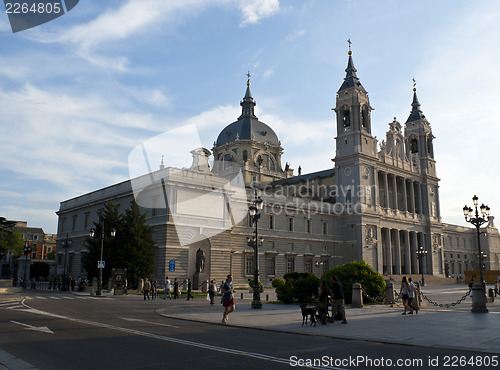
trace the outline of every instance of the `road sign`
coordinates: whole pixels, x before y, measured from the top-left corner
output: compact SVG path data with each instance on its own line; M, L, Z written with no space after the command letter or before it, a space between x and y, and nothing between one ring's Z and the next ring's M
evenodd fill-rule
M102 268L101 269L105 268L105 261L98 261L98 268Z
M170 260L169 263L169 271L171 272L175 272L175 260Z

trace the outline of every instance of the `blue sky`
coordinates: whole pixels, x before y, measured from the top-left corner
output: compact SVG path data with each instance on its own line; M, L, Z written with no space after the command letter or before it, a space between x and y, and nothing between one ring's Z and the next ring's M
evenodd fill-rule
M496 191L500 176L497 170L500 153L497 134L500 94L500 3L495 1L359 1L253 0L83 0L69 13L51 22L13 35L4 10L0 16L0 216L25 221L51 234L57 231L57 211L61 201L128 179L128 154L143 142L170 129L192 123L197 125L202 145L210 150L221 130L240 115L239 103L245 92L246 74L250 70L257 117L275 130L285 150L283 160L306 173L331 168L335 150L335 123L332 108L335 104L335 94L342 82L347 61L347 38L351 38L354 61L360 80L369 94L372 107L372 129L380 142L394 116L404 124L411 108L412 78L416 79L421 108L431 124L435 138L435 154L440 185L441 209L444 222L464 224L461 208L476 194L491 207L493 216L500 207L500 198ZM191 156L187 154L185 163L165 163L169 165L189 166Z

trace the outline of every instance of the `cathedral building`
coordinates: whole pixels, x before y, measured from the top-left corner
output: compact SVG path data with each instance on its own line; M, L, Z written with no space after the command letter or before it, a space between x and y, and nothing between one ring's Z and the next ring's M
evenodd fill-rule
M439 186L434 155L434 138L431 125L423 113L414 87L409 116L403 125L395 119L389 123L385 139L380 142L372 134L371 108L368 94L359 79L349 49L346 75L336 95L335 122L332 126L332 137L336 126L336 147L333 167L309 174L295 173L288 164L282 165L283 149L277 135L270 126L260 121L254 112L256 104L250 90L250 74L241 107L241 116L221 131L210 150L203 148L192 148L193 161L190 168L165 167L163 163L157 171L62 202L58 213L58 245L71 237L72 243L66 252L70 257L68 274L86 275L81 266L81 254L86 251L85 241L104 204L110 200L124 211L134 199L147 213L148 224L152 226L157 244L154 279L162 281L166 275L183 280L188 278L221 280L230 272L237 283L242 284L253 278L255 263L254 251L247 241L253 234L255 226L248 214L248 208L256 196L263 200L263 209L258 225L259 234L263 239L257 259L261 282L265 285L291 271L307 271L320 276L331 267L355 260L363 260L383 275L423 274L463 278L465 270L478 270L476 229L442 223L441 219ZM491 219L488 225L482 229L481 248L487 255L483 262L486 269L500 269L500 236ZM64 264L63 248L58 248L58 264ZM197 267L197 257L202 253L204 260L202 271ZM419 261L416 253L419 249L426 252ZM214 163L211 169L208 160L212 154Z

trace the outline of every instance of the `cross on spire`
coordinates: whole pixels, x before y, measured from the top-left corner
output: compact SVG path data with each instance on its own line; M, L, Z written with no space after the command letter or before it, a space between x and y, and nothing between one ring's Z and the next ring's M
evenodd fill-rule
M414 78L412 78L413 84L413 91L416 91L416 82Z
M349 46L349 51L351 51L351 46L352 42L350 41L350 37L347 41Z
M248 72L246 75L248 79L247 82L247 86L251 85L250 84L250 79L251 75L249 71Z

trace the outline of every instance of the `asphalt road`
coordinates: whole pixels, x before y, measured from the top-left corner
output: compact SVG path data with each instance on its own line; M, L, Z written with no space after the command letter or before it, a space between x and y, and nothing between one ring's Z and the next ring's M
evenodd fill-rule
M167 300L145 301L139 296L117 297L94 297L55 292L28 292L21 296L0 297L0 349L40 369L227 369L289 369L295 365L316 361L316 368L353 369L376 368L403 368L397 365L398 360L416 361L406 369L445 368L432 366L429 361L438 357L441 365L445 356L472 356L477 354L470 352L385 344L353 340L343 340L305 335L283 333L185 321L158 316L154 310L167 307L172 310L193 310L200 305L206 305L206 301L201 298L188 302L184 300ZM368 361L372 361L373 367L366 366Z

